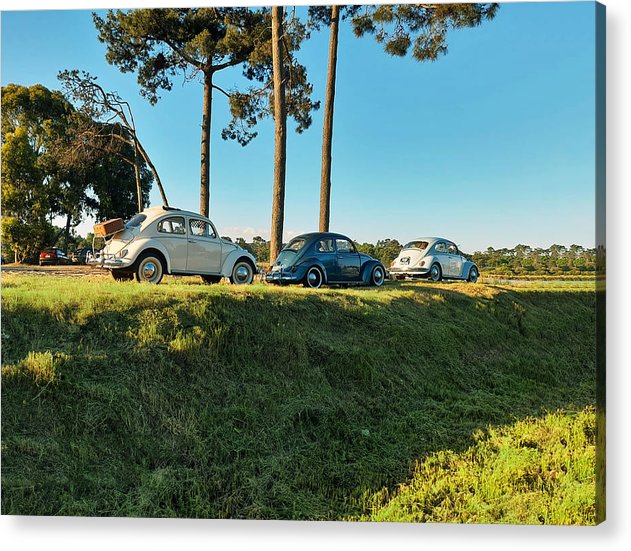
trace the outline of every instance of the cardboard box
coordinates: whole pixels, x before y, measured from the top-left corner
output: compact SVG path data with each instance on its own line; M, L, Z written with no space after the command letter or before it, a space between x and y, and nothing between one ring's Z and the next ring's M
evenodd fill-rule
M124 223L122 218L116 218L94 225L94 232L95 236L100 237L105 237L113 234L124 229Z

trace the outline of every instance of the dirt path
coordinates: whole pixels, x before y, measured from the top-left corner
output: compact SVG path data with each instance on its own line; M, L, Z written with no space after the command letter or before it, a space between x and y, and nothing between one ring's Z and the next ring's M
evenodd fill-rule
M110 277L109 271L91 266L81 265L40 266L36 265L8 264L4 264L0 267L1 273L12 273L28 275L52 276L57 277L61 276L66 277L92 277L97 276L106 277Z

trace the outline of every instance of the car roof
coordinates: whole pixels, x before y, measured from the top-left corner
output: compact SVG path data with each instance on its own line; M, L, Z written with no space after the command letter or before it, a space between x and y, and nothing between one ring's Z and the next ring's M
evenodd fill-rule
M437 241L444 241L452 243L456 243L454 241L441 237L419 237L409 240L411 241L407 241L407 243L414 241L426 241L429 243L433 243Z
M204 218L209 219L197 213L180 209L172 207L157 206L155 207L150 207L143 210L141 214L143 214L147 217L147 221L152 221L163 215L183 215Z
M342 238L352 240L348 236L334 232L312 232L303 234L294 237L291 239L302 238L309 241L314 239L323 238Z

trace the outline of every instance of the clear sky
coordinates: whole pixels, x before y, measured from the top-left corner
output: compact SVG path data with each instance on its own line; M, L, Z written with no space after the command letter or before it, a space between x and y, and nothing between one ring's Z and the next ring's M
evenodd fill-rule
M448 54L432 64L387 56L372 38L355 39L348 24L341 24L334 126L331 228L361 242L393 237L403 242L422 235L442 235L455 241L466 251L523 244L546 247L553 243L594 246L594 103L595 99L594 46L595 5L591 2L545 3L503 3L495 19L479 27L450 32ZM202 84L175 77L173 88L153 107L140 96L135 74L124 74L106 62L89 11L2 12L2 85L13 83L60 88L56 76L59 70L75 68L90 71L106 89L118 92L132 104L140 137L158 169L171 205L195 211L199 208L200 138ZM227 102L221 94L215 94L211 162L211 217L222 235L270 238L273 161L273 127L270 120L260 125L259 135L247 148L221 139L220 130L229 120ZM289 121L285 238L318 227L322 110L314 112L312 128L298 136ZM314 34L300 51L300 60L307 66L315 97L323 101L329 35L327 31ZM227 90L242 81L239 69L220 71L215 82ZM152 205L161 204L155 188L151 194ZM92 222L78 227L83 234Z

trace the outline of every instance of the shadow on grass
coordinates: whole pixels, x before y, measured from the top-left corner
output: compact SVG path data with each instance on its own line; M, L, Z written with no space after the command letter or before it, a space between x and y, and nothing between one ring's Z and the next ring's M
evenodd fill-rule
M398 285L379 290L306 292L255 287L238 293L215 287L179 296L176 288L130 296L122 306L111 300L34 305L25 299L3 304L3 363L15 369L3 369L2 402L2 508L4 514L38 514L319 519L334 519L360 513L361 495L406 481L415 460L440 449L462 450L471 444L471 434L478 429L561 408L579 408L595 402L594 331L594 297L588 292L515 291L486 287ZM23 366L29 352L52 352L54 377L46 385L35 381Z

